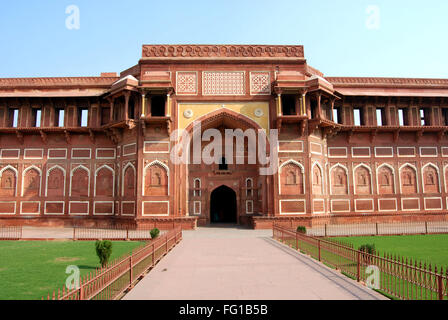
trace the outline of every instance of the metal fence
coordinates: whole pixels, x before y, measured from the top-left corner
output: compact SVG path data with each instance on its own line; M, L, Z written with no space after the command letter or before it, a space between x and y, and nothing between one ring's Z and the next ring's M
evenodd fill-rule
M45 298L48 300L113 300L118 299L129 289L133 287L140 277L157 264L162 258L166 254L178 243L182 240L182 231L181 227L177 227L141 248L133 252L131 255L112 262L105 267L98 269L81 279L78 288L69 290L65 286L57 291L54 291Z
M429 264L419 262L406 258L385 254L381 255L377 252L372 254L357 250L351 246L337 241L320 239L303 234L274 225L273 232L273 238L328 265L340 271L344 274L377 290L393 298L405 300L448 300L448 271Z
M75 227L73 230L73 240L85 240L87 241L100 239L105 240L113 240L117 241L124 240L142 241L151 239L150 230L148 229L140 230L136 230L117 228L107 228L103 229L91 228L79 228Z
M374 223L368 224L364 223L360 224L338 224L340 225L327 224L313 227L307 229L307 235L311 236L320 237L354 236L390 235L401 235L424 234L448 234L448 221L438 221L436 222L420 222L398 223Z
M0 225L0 240L20 240L22 237L22 227L19 226L15 227L1 227Z

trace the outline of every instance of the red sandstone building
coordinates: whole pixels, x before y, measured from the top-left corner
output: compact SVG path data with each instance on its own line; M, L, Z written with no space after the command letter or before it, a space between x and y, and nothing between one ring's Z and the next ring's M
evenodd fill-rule
M215 45L144 45L139 63L119 75L106 73L100 77L0 79L0 224L57 225L84 225L130 223L162 226L180 222L186 227L217 222L233 222L261 228L270 226L273 221L295 224L313 221L372 221L444 218L448 211L448 98L448 79L419 79L328 77L307 64L302 46ZM278 149L278 173L267 177L259 174L260 164L239 165L225 159L219 164L175 165L169 159L175 141L170 141L170 134L177 129L191 130L194 121L200 122L203 129L279 129L278 143L268 147Z

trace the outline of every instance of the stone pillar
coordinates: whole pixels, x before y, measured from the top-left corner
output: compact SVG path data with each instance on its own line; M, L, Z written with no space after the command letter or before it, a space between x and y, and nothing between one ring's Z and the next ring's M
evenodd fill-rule
M114 118L114 99L112 98L109 99L110 105L110 122L113 122Z
M141 110L141 118L145 118L146 116L146 93L144 93L146 92L142 93L142 97Z
M165 112L166 117L171 117L171 93L170 91L167 95L166 105Z
M282 108L281 93L278 93L277 98L277 114L278 116L282 116Z
M130 92L126 92L125 95L125 104L124 117L126 121L129 120L129 106Z

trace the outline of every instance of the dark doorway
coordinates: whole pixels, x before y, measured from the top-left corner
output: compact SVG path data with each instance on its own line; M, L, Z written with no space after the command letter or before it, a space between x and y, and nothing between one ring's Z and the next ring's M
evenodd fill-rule
M237 223L237 204L236 193L232 189L225 186L221 186L213 191L211 195L211 204L210 208L211 220L212 223Z

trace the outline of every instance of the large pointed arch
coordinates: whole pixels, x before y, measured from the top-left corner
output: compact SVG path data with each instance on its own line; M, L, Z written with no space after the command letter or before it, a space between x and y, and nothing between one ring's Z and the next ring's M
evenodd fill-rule
M369 192L366 194L373 194L373 178L372 171L370 167L364 163L360 163L353 168L353 180L354 194L361 194L358 189L360 187L356 180L357 180L357 170L363 168L368 171L369 175L368 184L369 182Z
M106 164L104 164L96 169L95 171L94 182L94 196L97 196L97 190L98 184L97 180L99 172L103 170L107 170L111 172L112 174L112 182L111 180L112 188L112 194L109 196L114 197L115 195L115 171L113 168Z
M390 170L391 174L391 178L392 178L391 182L393 183L393 193L396 194L397 190L396 181L395 170L393 166L387 163L384 163L377 167L376 172L376 179L377 189L377 193L380 194L380 183L379 178L380 170L384 168L386 168Z
M76 171L81 170L87 173L87 184L86 182L87 190L87 195L85 196L90 196L90 180L91 174L90 169L89 169L83 165L78 165L78 166L72 169L70 173L70 183L69 196L72 196L73 194L73 177L76 172Z
M39 177L38 187L39 189L37 193L38 196L41 196L42 178L42 170L38 167L34 165L32 165L23 170L22 175L22 181L21 196L25 196L25 184L26 186L25 180L26 174L30 171L34 170L38 173Z
M165 195L169 196L170 194L170 171L168 166L164 163L159 160L154 160L153 162L149 163L144 167L143 171L142 188L142 192L144 196L150 196L150 194L146 194L146 186L145 188L147 173L148 173L148 169L154 166L158 166L165 170L166 174L167 184L167 194Z
M436 178L437 186L437 191L435 192L430 192L433 193L441 193L441 182L440 171L439 167L435 164L430 162L430 163L425 164L421 169L422 192L425 193L427 192L428 186L426 186L426 180L424 175L425 171L426 168L430 167L434 169L437 175L437 180Z
M18 170L12 166L10 165L8 165L6 166L0 170L0 181L2 181L2 179L4 172L9 170L13 172L14 174L15 184L13 194L13 196L17 196L18 180Z
M134 192L134 197L136 193L136 180L137 172L135 166L130 162L129 162L123 167L122 172L122 177L121 181L122 185L122 196L125 196L126 175L127 170L129 169L133 171L134 176L133 180Z
M45 189L45 196L48 196L49 182L49 178L51 173L55 170L60 170L63 174L63 181L61 191L62 189L62 195L60 196L65 196L66 192L65 188L66 188L66 169L58 165L54 165L48 169L47 170L46 174Z
M335 195L335 191L334 189L332 173L337 169L341 169L344 171L345 175L345 180L346 184L345 186L341 185L345 188L345 192L344 194L348 195L349 193L349 172L346 166L343 165L339 163L338 163L330 167L330 168L329 172L330 174L329 180L330 178L330 193L331 195Z
M296 166L300 169L302 185L301 190L302 188L301 194L300 192L301 195L305 194L305 189L306 191L305 184L305 170L303 165L299 162L295 160L291 159L289 159L280 165L278 173L279 193L280 194L282 194L282 180L281 182L282 174L282 169L286 166L288 165L292 165Z
M420 188L419 187L418 171L416 167L410 163L404 163L399 169L399 178L400 190L400 194L403 194L403 183L406 181L403 181L402 175L402 171L407 167L411 168L413 170L415 177L415 184L416 182L415 189L415 193L419 193Z

